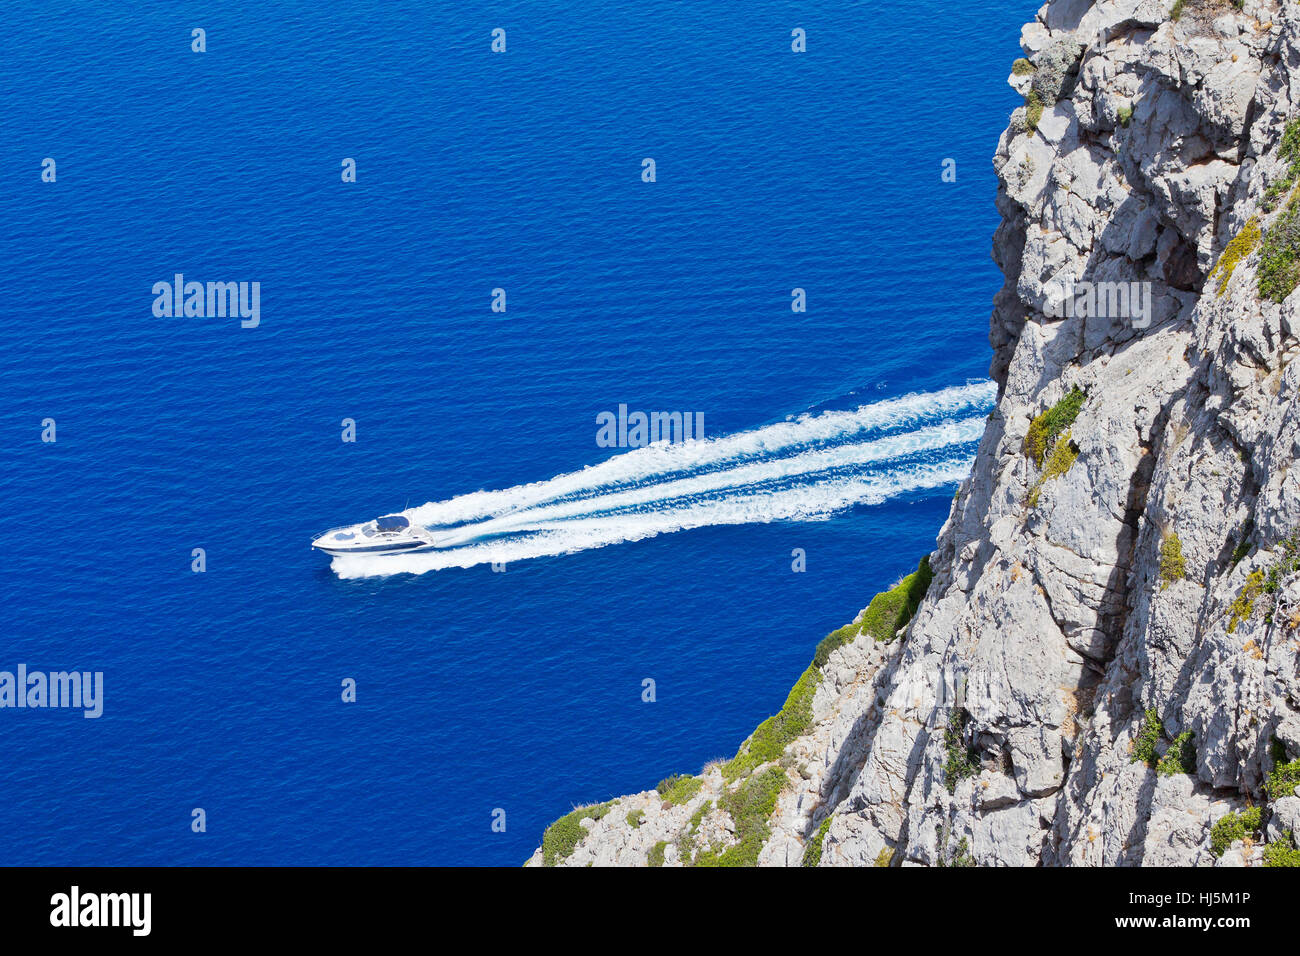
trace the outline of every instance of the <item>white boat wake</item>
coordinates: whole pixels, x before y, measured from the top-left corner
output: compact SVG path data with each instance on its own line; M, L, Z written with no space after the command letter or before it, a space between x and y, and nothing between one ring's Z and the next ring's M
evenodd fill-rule
M792 520L820 520L853 507L876 504L898 496L954 485L967 475L995 395L994 383L978 383L887 400L848 411L825 412L714 439L676 444L663 443L622 453L594 466L543 481L496 491L479 491L404 511L412 523L432 528L442 546L425 552L378 556L335 556L331 567L342 578L414 573L555 556L699 527Z

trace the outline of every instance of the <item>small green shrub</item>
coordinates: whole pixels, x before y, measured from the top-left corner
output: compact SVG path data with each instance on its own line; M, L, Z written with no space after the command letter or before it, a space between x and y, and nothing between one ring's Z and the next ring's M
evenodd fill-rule
M644 810L638 809L628 813L626 817L627 822L633 829L637 829L643 821L644 815Z
M649 867L656 868L664 866L665 852L668 845L667 841L660 840L653 845L647 855L647 863Z
M1042 488L1046 481L1057 478L1068 472L1079 456L1079 448L1070 439L1070 432L1065 430L1053 444L1051 452L1048 456L1043 471L1030 490L1027 501L1029 508L1036 508L1039 502Z
M873 864L874 867L882 867L886 868L891 866L894 854L894 849L885 846L878 854Z
M1138 735L1132 743L1130 752L1131 756L1131 762L1142 762L1153 768L1157 766L1157 746L1164 736L1163 724L1156 709L1152 708L1145 712L1143 725Z
M1288 796L1294 795L1295 788L1300 784L1300 759L1288 763L1276 766L1270 775L1265 785L1265 789L1270 799L1275 800Z
M1280 590L1283 579L1292 573L1300 569L1300 533L1295 533L1278 543L1277 549L1280 553L1268 570L1262 586L1263 593L1274 594Z
M955 793L956 785L963 779L974 776L979 773L978 755L973 749L966 746L964 742L964 734L969 716L963 711L955 711L950 714L944 737L946 757L944 769L944 781L949 794Z
M1070 439L1070 431L1064 431L1052 446L1052 451L1048 457L1044 469L1044 478L1049 479L1058 477L1066 473L1078 458L1079 449Z
M1013 75L1020 76L1031 75L1035 72L1035 68L1032 62L1026 58L1022 57L1017 59L1013 62L1012 69Z
M1286 206L1263 237L1261 244L1261 258L1258 273L1258 287L1260 296L1279 303L1285 300L1300 282L1300 202L1294 194L1288 201Z
M703 779L688 774L686 775L673 774L661 781L656 788L663 800L673 805L679 805L687 802L697 794L703 785Z
M1118 120L1121 126L1128 127L1132 118L1134 110L1132 105L1127 104L1118 108L1117 113Z
M1156 767L1158 773L1165 776L1171 776L1180 774L1193 775L1196 770L1196 752L1193 742L1193 735L1191 731L1185 731L1176 737L1164 755L1159 761Z
M1176 0L1171 10L1171 19L1176 22L1180 20L1185 10L1186 0Z
M1159 570L1162 587L1166 588L1173 583L1186 577L1186 563L1182 552L1181 541L1176 532L1171 532L1162 542L1160 550L1160 559Z
M1290 193L1300 175L1300 119L1293 119L1285 126L1279 150L1279 157L1287 163L1282 175L1271 183L1265 193L1261 205L1266 212L1272 212L1281 200Z
M585 819L599 820L608 813L614 803L611 802L576 809L553 823L544 832L542 840L543 862L544 866L553 866L570 856L588 831L580 824Z
M1259 831L1261 824L1261 810L1257 806L1237 813L1230 812L1215 822L1211 829L1211 852L1219 858L1236 840L1242 839Z
M1285 839L1268 844L1264 850L1264 867L1300 867L1300 850L1295 847L1292 831L1288 830L1285 835Z
M1062 433L1071 427L1078 416L1086 398L1086 393L1075 385L1064 398L1032 420L1024 441L1024 453L1033 460L1039 468L1043 467L1045 457Z
M824 840L833 818L833 814L825 819L809 842L800 865L806 867L815 867L819 865L822 854Z
M957 846L952 857L946 864L942 862L940 865L945 865L952 867L973 867L976 865L974 857L969 851L968 838L962 837Z
M1234 633L1240 623L1250 617L1253 612L1255 601L1263 590L1265 577L1263 569L1258 569L1249 575L1245 584L1242 589L1229 607L1230 620L1227 630L1229 634Z
M1291 171L1293 175L1300 175L1300 133L1300 117L1289 121L1284 128L1279 148L1279 157L1291 164Z
M1216 295L1222 297L1237 266L1253 252L1260 242L1262 234L1258 217L1251 217L1243 227L1240 233L1228 243L1218 261L1210 272L1208 278L1217 278Z
M1032 132L1037 130L1045 108L1044 102L1037 90L1031 90L1025 98L1026 116L1026 125L1028 130Z
M1248 518L1244 524L1240 533L1240 537L1233 551L1230 561L1230 567L1234 568L1242 559L1248 555L1251 549L1250 538L1254 530L1254 523L1252 518Z
M973 867L977 864L969 851L969 845L967 837L963 836L952 854L948 853L948 845L951 833L950 824L936 826L937 845L937 867Z
M814 666L820 668L825 666L834 651L850 643L862 634L863 624L859 619L831 632L819 642L815 650L813 661ZM881 597L877 595L873 602Z
M688 828L693 831L697 831L705 815L712 809L713 805L711 800L706 800L694 813L688 822Z

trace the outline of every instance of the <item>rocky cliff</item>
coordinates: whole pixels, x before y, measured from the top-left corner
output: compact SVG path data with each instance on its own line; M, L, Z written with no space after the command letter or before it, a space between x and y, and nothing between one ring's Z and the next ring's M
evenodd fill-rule
M926 563L825 642L779 713L759 727L733 758L644 793L576 811L552 825L530 863L581 865L1230 865L1295 864L1300 825L1300 472L1290 468L1300 454L1300 294L1300 6L1261 0L1053 0L1024 28L1010 83L1026 98L997 146L999 226L993 254L1007 281L995 301L990 337L999 398L973 467Z

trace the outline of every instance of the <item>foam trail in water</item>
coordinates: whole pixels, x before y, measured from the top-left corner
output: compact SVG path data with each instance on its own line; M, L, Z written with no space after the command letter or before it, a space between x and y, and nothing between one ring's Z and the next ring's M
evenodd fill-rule
M921 465L894 468L867 476L822 480L771 491L735 492L722 498L640 513L607 515L558 521L547 530L413 555L334 558L333 568L342 578L403 573L422 573L449 568L465 568L484 563L506 563L576 552L683 530L718 525L770 522L780 520L816 520L857 505L873 505L900 495L957 483L969 473L971 458L964 455Z
M915 393L867 405L851 411L833 411L769 425L728 436L683 443L662 443L618 454L605 462L543 481L497 491L480 491L417 507L407 512L412 521L426 525L456 525L571 496L590 496L612 488L651 481L749 459L771 457L823 444L832 444L942 419L974 410L988 410L997 392L992 382L980 382L927 393Z
M676 499L722 492L734 488L757 487L767 483L789 480L808 475L902 459L977 441L984 430L984 418L971 418L958 422L946 423L867 442L805 452L771 461L760 461L683 478L639 486L626 491L613 491L594 497L532 507L502 517L468 524L441 537L444 546L454 546L487 536L542 528L555 521L657 503L668 503Z

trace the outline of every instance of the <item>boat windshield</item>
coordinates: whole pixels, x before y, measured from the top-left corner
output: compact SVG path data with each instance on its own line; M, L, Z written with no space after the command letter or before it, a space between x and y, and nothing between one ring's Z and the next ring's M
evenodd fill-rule
M383 532L391 532L403 530L409 527L409 521L404 515L388 515L377 518L375 523L378 531Z

